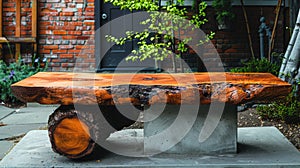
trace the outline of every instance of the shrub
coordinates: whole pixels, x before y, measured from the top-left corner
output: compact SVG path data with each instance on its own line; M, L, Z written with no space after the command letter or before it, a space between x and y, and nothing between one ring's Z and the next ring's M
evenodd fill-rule
M300 121L300 102L292 95L294 94L290 94L286 99L286 100L279 102L275 102L269 105L262 105L257 107L257 111L258 113L262 118L263 119L269 119L282 120L286 122L287 123L299 123Z
M1 60L0 61L0 96L1 94L0 100L3 102L8 103L6 102L14 103L21 102L15 97L14 97L12 93L10 88L11 84L15 83L21 80L33 75L37 73L37 72L44 71L47 69L47 63L45 59L42 62L38 59L34 59L34 62L31 64L26 64L21 60L18 61L18 62L7 64Z
M231 72L266 72L271 73L277 77L280 69L280 65L276 63L269 62L268 60L264 58L265 59L253 59L247 62L242 63L245 65L242 67L240 67L231 69Z

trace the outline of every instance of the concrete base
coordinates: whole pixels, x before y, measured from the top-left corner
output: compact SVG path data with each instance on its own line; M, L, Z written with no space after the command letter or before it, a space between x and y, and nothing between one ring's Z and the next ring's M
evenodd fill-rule
M94 160L86 161L75 161L71 160L52 152L48 138L47 131L42 130L29 132L14 148L0 163L0 167L204 167L202 168L212 167L216 168L223 167L240 167L263 168L270 167L275 168L296 167L300 167L300 152L274 127L255 127L251 128L238 128L238 154L216 155L188 155L190 154L180 155L170 154L156 155L152 157L145 157L141 158L135 157L127 157L118 155L111 153L106 153L105 155ZM143 146L143 130L123 130L111 135L109 139L110 142L120 146L126 146L128 150L136 150L139 146Z
M203 105L199 106L191 105L168 105L164 108L158 107L151 107L148 111L144 113L144 117L145 121L144 126L145 139L144 144L145 154L151 155L163 152L165 153L180 154L233 154L237 152L237 110L236 106L231 104L216 103L211 105ZM160 113L156 112L162 109L165 109ZM215 108L210 108L212 106Z

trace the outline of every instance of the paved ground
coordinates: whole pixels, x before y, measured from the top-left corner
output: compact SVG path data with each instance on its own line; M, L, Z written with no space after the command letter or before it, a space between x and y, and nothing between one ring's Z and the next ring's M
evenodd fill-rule
M47 125L48 120L48 116L59 106L55 105L41 105L33 103L29 103L26 108L14 109L0 106L0 160L11 150L14 145L16 140L23 135L32 130L45 129Z
M250 127L248 128L239 128L238 132L239 150L238 154L206 155L198 155L184 154L180 155L172 154L162 154L149 157L127 157L130 156L141 156L145 153L143 133L143 129L129 129L116 132L111 135L107 140L108 143L107 148L119 154L109 153L110 152L94 154L95 159L82 161L74 161L63 156L58 155L52 151L48 136L46 130L40 130L30 131L13 149L0 163L0 167L87 167L118 167L122 168L137 167L174 167L221 168L225 167L252 168L300 168L300 152L274 127ZM126 153L126 157L121 155Z

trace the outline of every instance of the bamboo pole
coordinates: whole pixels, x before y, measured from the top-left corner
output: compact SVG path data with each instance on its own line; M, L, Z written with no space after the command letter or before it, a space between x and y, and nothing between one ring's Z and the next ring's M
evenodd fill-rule
M286 54L290 54L286 56L285 55L286 62L284 66L282 63L283 68L284 68L282 72L279 73L283 76L281 76L282 79L290 81L296 77L299 67L300 53L300 35L299 31L300 25L300 9L298 15L297 19L296 24L293 34L293 35L288 48L286 52ZM286 78L286 75L288 75L288 78Z
M290 40L286 51L284 55L283 61L282 62L279 74L279 78L281 78L282 80L286 80L284 79L285 75L283 72L285 70L287 62L289 58L295 42L299 32L299 28L295 28L293 32Z
M244 16L246 24L248 36L249 45L252 57L254 59L255 57L253 49L253 46L252 41L250 28L248 20L248 18L246 10L244 6L244 4L243 0L241 0L241 4L243 11Z
M274 24L271 37L270 40L270 42L268 54L268 60L271 61L271 53L274 47L275 37L276 30L278 23L280 12L281 8L282 0L278 0L278 2L275 12L276 10L276 15Z

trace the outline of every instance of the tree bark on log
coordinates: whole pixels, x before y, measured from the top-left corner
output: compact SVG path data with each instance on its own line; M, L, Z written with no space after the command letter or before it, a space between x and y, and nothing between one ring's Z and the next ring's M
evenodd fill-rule
M104 106L100 107L82 106L78 106L70 105L66 106L62 105L49 117L48 124L48 132L53 151L60 154L72 159L76 159L88 157L94 152L99 149L100 144L108 138L110 134L123 128L132 125L136 119L129 119L120 113L118 111L115 106ZM138 118L138 113L134 113L136 114L130 118Z

